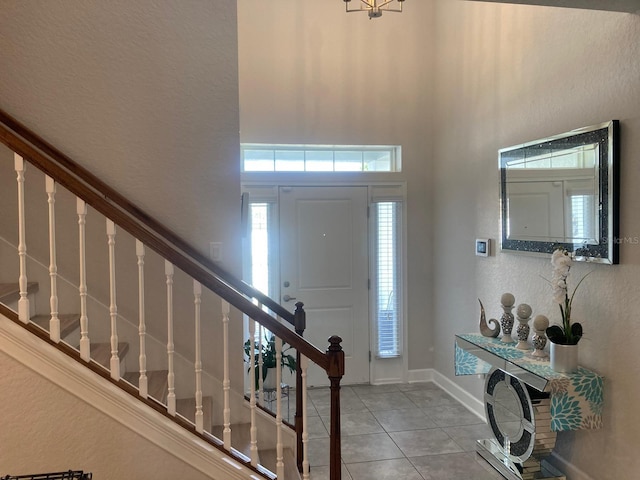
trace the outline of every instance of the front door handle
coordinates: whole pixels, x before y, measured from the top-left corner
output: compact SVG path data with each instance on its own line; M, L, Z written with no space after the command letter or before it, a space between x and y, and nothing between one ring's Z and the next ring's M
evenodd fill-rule
M286 302L288 302L292 300L296 300L296 298L294 297L292 297L287 294L286 293L283 297L283 301Z

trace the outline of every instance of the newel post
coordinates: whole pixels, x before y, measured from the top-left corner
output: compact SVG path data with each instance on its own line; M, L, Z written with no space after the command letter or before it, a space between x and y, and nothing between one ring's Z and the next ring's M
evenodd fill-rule
M296 403L294 423L296 435L296 462L299 471L302 471L303 453L303 420L302 416L303 408L303 395L306 393L302 391L302 378L301 355L299 351L296 352ZM303 308L304 302L297 302L294 314L294 327L297 334L303 336L306 325L306 313Z
M326 353L329 360L328 376L330 381L331 404L330 417L330 480L341 480L341 445L340 422L340 382L345 372L345 355L341 345L342 339L338 336L333 336L328 339L330 345Z

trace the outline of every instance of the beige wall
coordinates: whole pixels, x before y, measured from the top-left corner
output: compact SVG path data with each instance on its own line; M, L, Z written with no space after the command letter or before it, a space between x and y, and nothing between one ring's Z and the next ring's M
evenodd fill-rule
M430 242L431 196L428 188L431 165L428 153L431 140L432 41L433 26L432 3L428 1L412 2L409 15L390 14L371 22L365 14L344 14L342 4L333 2L257 2L253 0L240 0L238 4L241 142L328 144L347 145L402 145L403 172L398 175L370 175L369 179L407 181L409 279L408 300L408 365L411 370L425 369L431 365L430 341L432 324L429 320L432 290ZM411 18L424 18L420 23Z
M236 5L235 0L195 1L163 0L159 1L43 0L4 0L0 9L0 107L35 131L204 253L209 253L209 241L222 242L223 267L240 275L240 237L239 134ZM118 260L129 259L130 275L120 276L121 313L131 318L136 313L123 302L128 293L137 291L135 285L125 283L136 274L133 242L122 235L117 236ZM191 318L177 317L176 345L192 347ZM108 304L108 285L102 269L94 275L89 271L91 292ZM204 335L206 348L220 352L218 325L206 320ZM62 239L73 230L60 228L59 254L77 256ZM104 260L106 252L99 239L88 246L95 254L90 257ZM241 321L232 323L232 342L242 344ZM162 262L156 270L160 275L153 278L149 261L149 282L164 283ZM77 269L61 267L61 272L74 282ZM219 321L222 313L218 304L207 317ZM98 226L90 211L89 226L104 232L103 220ZM149 323L149 331L162 338L163 325L157 328ZM219 374L221 360L210 362L209 367ZM242 378L239 355L234 378ZM33 253L38 253L37 238L32 239ZM40 218L46 218L45 204L41 204ZM166 324L166 314L152 316ZM40 179L30 188L41 189Z
M184 2L175 0L131 2L123 1L4 0L0 12L0 59L0 107L16 117L149 213L184 237L202 252L208 253L210 241L222 241L227 267L239 271L239 258L235 245L239 227L238 104L236 10L234 0Z
M434 235L435 291L435 369L453 379L453 335L457 332L475 330L479 312L476 298L481 297L491 317L500 315L499 298L505 290L514 293L517 303L530 303L535 314L544 313L554 322L560 317L543 276L549 279L551 271L549 260L501 253L488 258L473 257L472 249L474 237L499 238L497 149L613 119L621 120L621 238L640 238L638 155L640 148L640 16L630 14L447 1L437 2L436 116L439 121L433 152L435 209ZM639 469L637 400L640 396L640 362L635 346L640 338L636 312L640 310L640 244L623 244L620 248L620 266L574 265L570 280L575 282L586 272L594 270L575 298L573 317L582 320L586 333L580 344L580 362L605 376L604 429L560 434L558 453L594 480L635 478ZM455 380L480 397L482 381L472 377Z
M91 472L94 478L107 479L167 479L186 478L193 480L210 478L165 451L73 395L55 385L7 355L0 352L0 388L3 414L0 431L0 472L3 476L65 471L70 469Z
M409 369L434 368L480 397L481 381L477 378L453 378L453 334L476 329L478 297L482 298L491 316L497 316L499 295L508 289L537 312L555 316L548 287L540 277L550 275L546 259L500 254L484 259L472 255L474 237L499 238L497 154L498 148L617 118L622 124L621 237L640 237L640 221L635 213L640 177L636 159L640 144L640 17L629 14L437 0L406 3L405 13L370 21L360 14L345 15L333 2L238 2L242 140L256 142L347 143L402 143L409 198ZM37 1L4 1L0 14L0 106L27 123L204 251L209 241L220 240L231 246L237 236L238 160L238 84L234 2L85 2ZM580 361L607 378L603 430L560 435L558 452L591 479L633 478L639 467L636 404L640 366L636 349L640 333L634 313L639 311L640 245L621 245L621 266L575 266L575 278L594 268L576 300L574 315L582 320L587 333L581 345Z
M621 237L639 238L640 224L632 213L638 200L634 185L640 180L634 152L640 148L640 19L637 15L556 8L445 1L407 2L403 15L388 14L373 22L358 14L340 15L332 3L283 2L263 5L247 0L239 1L239 22L241 141L251 142L340 143L401 143L409 197L409 369L433 368L481 398L481 379L453 377L453 334L475 330L479 312L476 298L482 298L491 316L499 316L499 295L512 290L518 303L527 302L538 312L557 320L548 286L541 277L550 275L548 259L502 254L481 258L473 256L473 240L478 237L499 238L497 152L500 148L616 118L622 120L622 160ZM621 245L621 266L574 266L574 279L594 268L576 300L574 315L583 321L587 333L581 345L581 362L607 377L604 430L560 435L558 453L575 468L574 478L632 478L639 465L633 453L638 425L632 405L640 390L630 379L638 377L640 366L634 347L640 334L632 313L638 310L635 289L639 279L640 245Z

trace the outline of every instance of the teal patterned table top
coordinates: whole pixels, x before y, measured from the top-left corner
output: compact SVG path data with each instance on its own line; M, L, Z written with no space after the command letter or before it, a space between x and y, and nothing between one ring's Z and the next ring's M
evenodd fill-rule
M522 380L533 387L550 393L552 422L551 427L552 431L561 431L583 429L594 429L602 427L603 384L603 378L590 370L580 367L577 372L570 374L559 373L552 370L548 360L541 360L531 356L531 351L515 349L515 344L505 344L498 339L486 337L479 334L460 334L455 336L478 347L477 351L483 358L496 359L490 363L479 358L474 354L460 347L456 340L455 357L455 375L467 375L488 373L492 367L500 368ZM521 376L513 372L522 372Z

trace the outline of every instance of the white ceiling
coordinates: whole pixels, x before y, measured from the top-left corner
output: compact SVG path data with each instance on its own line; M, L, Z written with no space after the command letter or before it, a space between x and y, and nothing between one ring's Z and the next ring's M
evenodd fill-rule
M472 1L488 1L496 3L504 3L549 6L587 9L625 12L636 13L640 13L640 0L469 0Z

